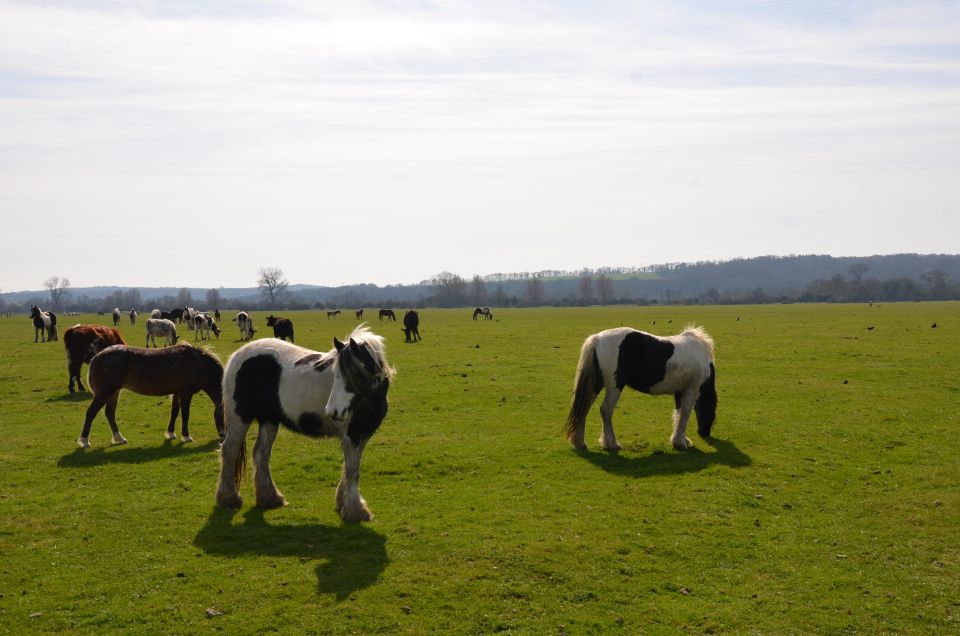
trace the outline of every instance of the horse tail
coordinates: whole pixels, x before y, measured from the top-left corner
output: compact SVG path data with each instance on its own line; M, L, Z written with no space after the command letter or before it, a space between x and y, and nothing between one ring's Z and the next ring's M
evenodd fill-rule
M565 429L566 434L569 439L577 432L581 432L587 415L594 401L602 388L602 374L596 352L598 334L593 334L584 341L574 379L574 391L573 402L567 418Z
M716 418L716 412L718 401L715 385L716 376L714 363L710 362L709 366L710 370L710 375L700 386L699 396L694 407L697 418L698 426L698 433L701 437L706 438L710 437L712 427Z

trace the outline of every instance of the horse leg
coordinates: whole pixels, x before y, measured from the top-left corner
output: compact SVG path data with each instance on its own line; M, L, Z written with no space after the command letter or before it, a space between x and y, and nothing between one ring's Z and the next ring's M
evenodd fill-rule
M370 521L373 516L359 490L360 464L366 441L356 445L345 435L342 439L342 447L344 455L344 461L341 479L336 492L336 506L343 520L349 522Z
M180 413L181 406L180 399L178 394L172 394L171 413L167 429L165 433L165 439L170 440L176 440L175 427L175 422Z
M621 394L621 390L615 386L608 386L605 390L605 396L600 408L603 425L601 435L598 441L602 449L610 451L617 451L621 450L621 446L616 439L613 428L613 413Z
M688 391L684 393L677 392L675 395L675 404L676 408L674 412L673 423L673 432L671 436L671 443L676 450L685 450L693 446L691 440L685 436L686 427L699 393L698 389L693 391Z
M127 440L123 437L118 428L115 415L120 392L120 390L118 390L107 398L105 406L105 413L112 432L112 440L114 444L126 444Z
M181 438L184 443L191 442L194 440L190 435L188 426L190 410L190 405L193 393L185 392L180 397L182 423Z
M253 456L255 468L254 483L257 508L278 508L287 504L286 500L276 487L270 474L269 461L273 444L279 429L279 424L260 422L258 434L253 450Z
M242 504L242 499L239 495L238 487L245 463L245 439L250 423L244 421L231 410L229 416L226 435L220 449L220 473L217 485L215 500L218 506L230 508L239 508Z
M81 434L76 441L81 448L90 448L89 436L93 420L105 404L104 400L95 395L92 402L87 410Z

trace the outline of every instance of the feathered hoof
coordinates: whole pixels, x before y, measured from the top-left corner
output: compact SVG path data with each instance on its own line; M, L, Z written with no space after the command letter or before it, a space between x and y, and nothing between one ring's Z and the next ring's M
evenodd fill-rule
M90 448L90 444L88 438L84 437L78 437L77 439L77 443L80 448Z
M689 438L685 438L681 440L675 439L671 441L673 448L679 451L684 451L688 449L694 447L692 442Z
M171 431L166 431L165 434L165 439L170 440L176 440L176 436L175 432Z
M619 443L615 442L611 444L607 443L601 438L599 441L601 448L609 452L618 452L623 449Z
M274 509L283 507L287 505L286 499L279 493L273 496L257 497L256 507L263 509Z
M224 494L218 493L216 500L216 505L220 507L234 509L239 509L242 505L242 499L238 493L234 493Z
M119 445L128 444L127 440L119 433L114 433L112 439L113 444Z
M373 520L373 515L365 504L362 502L358 505L345 505L340 511L341 518L348 523L355 523L369 521Z
M185 443L193 442L194 441L192 437L192 436L187 435L182 437L182 442Z

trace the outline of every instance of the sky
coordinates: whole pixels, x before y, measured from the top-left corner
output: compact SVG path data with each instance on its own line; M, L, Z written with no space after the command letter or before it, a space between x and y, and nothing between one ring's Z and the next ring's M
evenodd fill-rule
M483 2L412 0L317 2L313 0L0 1L0 291L37 290L52 276L68 277L73 287L100 286L255 287L260 267L279 267L291 284L412 284L446 270L460 275L644 265L788 254L958 253L960 243L960 2L621 0Z

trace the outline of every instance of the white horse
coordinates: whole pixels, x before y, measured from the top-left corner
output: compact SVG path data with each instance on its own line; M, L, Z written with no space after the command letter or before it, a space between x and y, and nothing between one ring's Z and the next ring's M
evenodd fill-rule
M150 317L154 319L158 319L162 317L162 313L160 309L159 310L158 308L151 311Z
M240 331L240 340L248 340L253 338L253 333L256 331L253 326L252 320L247 312L241 311L231 320L237 324Z
M167 319L155 319L151 318L146 321L146 342L145 347L149 347L152 340L153 345L156 349L156 337L161 335L164 339L164 346L175 345L178 339L175 323Z
M367 442L379 427L387 412L387 394L393 371L385 358L383 339L360 324L350 335L348 345L334 338L334 350L317 352L281 340L269 338L248 343L236 351L227 364L223 381L227 433L221 449L221 467L215 502L224 507L240 507L239 487L246 463L245 436L254 419L260 424L253 451L255 496L258 508L282 507L287 502L272 480L269 467L271 449L281 424L294 431L312 437L337 437L340 441L344 456L341 478L336 493L336 506L344 521L368 521L373 517L359 490L361 456Z
M616 451L621 448L615 437L612 420L614 409L625 386L653 395L673 394L675 403L671 443L675 449L684 450L693 445L684 433L692 410L696 411L699 436L708 439L716 416L717 398L715 387L714 343L704 329L691 326L677 336L662 337L624 327L606 330L589 336L583 344L574 380L574 399L566 424L566 435L574 448L585 449L584 434L586 416L601 390L606 390L600 409L603 425L599 443L605 450Z
M121 315L119 308L113 308L112 314L113 326L116 327L120 325Z

